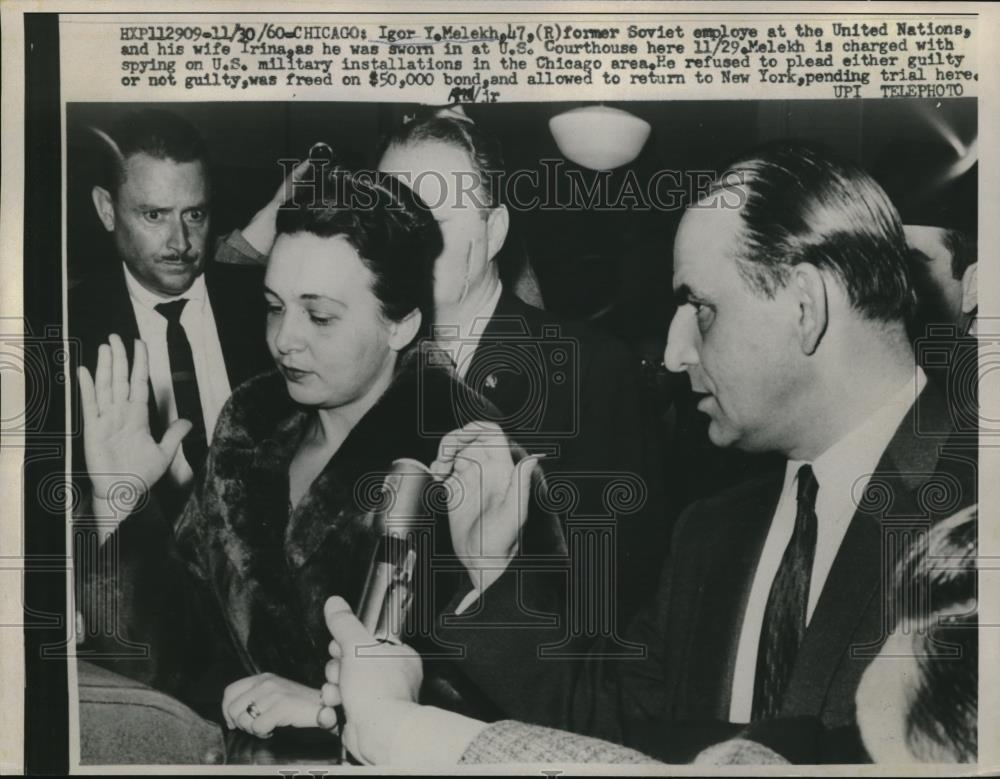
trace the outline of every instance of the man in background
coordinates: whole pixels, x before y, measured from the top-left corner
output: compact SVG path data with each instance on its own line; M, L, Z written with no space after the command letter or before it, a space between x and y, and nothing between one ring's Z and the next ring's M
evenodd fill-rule
M98 657L126 675L170 691L183 681L180 672L164 679L162 668L179 666L168 657L186 637L178 634L196 604L187 603L172 550L172 524L202 466L218 414L235 386L271 366L264 338L265 314L261 270L212 262L210 164L206 145L196 129L180 116L161 110L145 110L126 115L109 133L100 133L106 145L103 174L92 190L93 205L114 249L101 271L69 290L69 338L79 341L81 364L94 373L99 350L107 350L110 337L122 339L131 362L136 338L146 342L150 371L149 421L154 437L184 437L167 473L151 491L152 510L120 524L110 549L102 548L113 522L115 495L93 495L84 473L81 435L74 441L73 470L81 499L76 515L76 571L79 589L78 610L87 616L80 655Z
M614 529L613 549L606 540L596 542L601 554L585 561L582 549L593 542L581 539L576 561L600 590L612 586L614 596L580 604L599 629L616 633L655 584L655 572L660 560L654 540L662 507L655 452L646 443L639 408L637 365L624 345L585 325L569 321L524 302L502 282L498 261L515 217L504 198L507 173L498 139L460 112L442 111L422 113L394 128L385 141L378 167L415 188L441 226L445 246L435 265L435 336L439 346L452 357L457 374L492 404L501 416L483 409L483 420L498 422L531 452L547 454L546 470L556 491L567 497L568 519L603 520ZM617 489L632 496L618 503L608 498Z
M92 189L93 206L113 245L115 254L99 272L69 292L69 335L81 342L83 365L94 371L98 351L112 333L123 339L131 359L134 339L141 338L149 350L151 385L151 429L158 438L180 418L192 423L167 476L171 486L183 497L194 473L202 464L216 419L232 388L270 365L264 342L264 313L261 270L211 263L211 180L207 147L195 128L179 116L160 110L144 110L124 117L106 138L107 147L102 179Z
M904 230L911 253L913 277L918 296L918 311L915 319L918 330L933 325L954 325L958 334L975 335L978 310L978 265L976 237L958 229L922 224L906 224Z

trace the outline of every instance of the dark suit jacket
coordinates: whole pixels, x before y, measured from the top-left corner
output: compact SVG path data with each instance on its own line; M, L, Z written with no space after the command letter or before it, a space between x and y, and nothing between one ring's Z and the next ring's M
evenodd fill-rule
M735 727L727 724L737 644L755 567L780 494L782 471L692 505L679 519L657 596L633 621L624 637L647 647L643 659L606 657L607 640L585 646L560 643L567 626L562 590L536 575L509 571L482 597L479 608L469 616L452 617L444 637L466 645L464 669L510 717L609 739L670 762L691 759L701 747L733 734ZM862 672L878 650L889 628L883 603L896 547L888 539L952 514L976 500L976 443L949 441L954 428L943 394L929 384L896 432L881 459L843 541L814 612L792 674L781 716L804 718L838 734L854 726L854 696ZM797 742L797 759L851 762L859 757L849 751L831 755L817 735L813 754ZM555 626L526 625L526 610L563 616Z
M585 325L568 321L529 305L505 289L470 360L465 381L499 410L503 418L496 420L530 451L551 453L543 464L553 492L567 497L568 536L573 537L575 524L592 522L594 517L609 517L616 527L618 587L614 607L623 618L633 614L644 594L654 590L665 538L661 538L662 504L657 451L643 429L639 403L637 365L624 345Z
M75 572L78 596L77 608L87 616L86 643L78 649L81 655L139 681L163 687L163 675L182 636L173 635L166 625L193 624L203 606L185 584L186 577L174 546L171 524L187 496L162 481L154 487L145 513L122 521L109 545L98 555L87 517L89 510L89 486L83 454L81 419L74 422L72 478L80 504L75 508L76 524ZM232 389L272 365L265 343L266 313L262 291L263 270L207 263L205 280ZM120 264L70 289L68 338L75 343L79 362L94 372L99 348L112 332L122 336L131 364L138 327ZM140 623L130 626L130 633L143 639L136 642L113 627L118 620L109 611L115 602L111 580L127 581L135 603L141 604L131 616ZM163 434L150 390L151 431L156 438ZM75 369L72 373L75 393Z
M230 384L233 389L254 375L268 369L272 364L265 343L266 309L262 291L263 269L229 265L209 261L205 270L205 281L216 324ZM122 337L131 362L134 339L139 337L138 327L126 284L122 265L116 264L112 268L83 282L68 292L68 337L78 344L80 363L93 372L96 366L98 349L113 332ZM154 436L163 432L154 429Z

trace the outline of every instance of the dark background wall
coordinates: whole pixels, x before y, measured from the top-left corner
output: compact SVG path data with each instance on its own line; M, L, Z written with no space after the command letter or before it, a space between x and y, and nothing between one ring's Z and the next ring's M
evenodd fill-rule
M789 137L825 143L876 173L893 195L908 193L952 151L941 134L944 126L965 144L976 138L977 101L964 99L943 101L875 100L829 101L734 101L634 102L620 105L651 123L653 132L642 153L632 164L609 174L608 191L619 192L626 175L644 183L656 170L716 170L730 157L766 140ZM656 353L672 312L669 292L672 238L681 210L605 210L560 208L553 210L514 210L511 250L528 254L539 278L547 307L575 318L590 318L641 350ZM188 117L207 138L216 166L213 224L219 233L241 225L272 195L280 180L279 157L302 157L316 140L331 144L350 166L374 166L379 139L412 105L366 103L233 103L156 104ZM89 126L108 127L119 116L141 104L71 104L67 106L67 189L68 267L71 285L108 258L106 239L91 206L89 194L98 147ZM580 104L522 103L466 107L471 117L501 137L508 168L541 171L543 159L560 160L564 170L577 170L586 184L597 174L581 171L562 157L547 127L552 115ZM962 206L975 216L974 185Z

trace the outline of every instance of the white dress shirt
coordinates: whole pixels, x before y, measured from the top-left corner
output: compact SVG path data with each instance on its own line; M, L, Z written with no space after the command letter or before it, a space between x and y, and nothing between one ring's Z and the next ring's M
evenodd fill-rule
M807 625L811 618L832 565L871 475L899 425L927 381L923 371L918 368L915 379L911 379L882 406L824 452L811 464L818 486L816 501L817 534L807 607ZM737 650L729 718L733 723L748 723L751 717L758 647L769 593L785 550L792 536L797 510L797 474L804 461L788 461L780 498L766 538L754 577Z
M462 322L435 323L435 327L441 326L439 333L441 337L437 339L438 346L449 355L455 365L457 375L464 380L480 340L487 325L495 312L503 289L502 284L498 281L496 290L470 318Z
M199 275L191 286L184 294L172 297L163 297L148 290L139 283L125 265L125 278L141 338L146 343L149 359L149 376L153 391L159 421L164 429L178 417L173 388L166 337L167 321L154 307L158 304L184 298L189 299L182 312L180 322L190 343L206 430L207 442L210 443L219 413L231 393L222 350L203 275ZM189 484L193 476L191 468L180 447L166 476L175 484L182 487Z

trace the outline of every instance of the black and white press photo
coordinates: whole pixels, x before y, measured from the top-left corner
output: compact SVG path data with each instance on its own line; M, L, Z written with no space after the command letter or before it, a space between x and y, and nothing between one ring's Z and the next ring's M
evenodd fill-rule
M979 457L988 458L994 330L986 259L980 312L979 253L991 226L978 52L989 32L974 6L955 13L708 13L686 13L388 13L348 19L343 13L51 14L28 25L24 300L48 383L25 434L27 559L64 560L56 582L27 589L33 628L25 631L27 762L51 773L249 766L283 773L545 771L725 772L758 766L789 775L859 766L880 773L988 771L992 640L980 626L980 591L988 593L992 505ZM41 710L53 711L58 757L35 747Z

